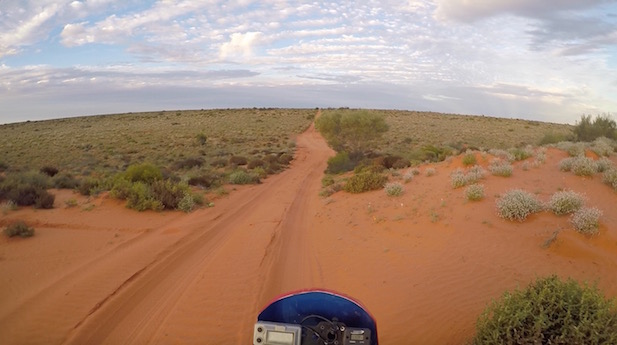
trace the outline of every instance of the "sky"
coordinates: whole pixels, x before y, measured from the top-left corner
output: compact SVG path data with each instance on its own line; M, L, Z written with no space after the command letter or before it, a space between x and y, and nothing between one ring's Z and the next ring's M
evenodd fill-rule
M313 2L277 0L186 0L169 1L119 0L0 0L0 123L5 123L96 114L166 110L257 107L342 107L414 110L518 118L572 124L584 114L617 114L617 0L427 0L335 1Z

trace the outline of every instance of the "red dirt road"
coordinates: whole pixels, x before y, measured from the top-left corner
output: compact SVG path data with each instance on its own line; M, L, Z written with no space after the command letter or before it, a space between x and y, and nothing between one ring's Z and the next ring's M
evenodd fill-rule
M290 169L255 186L243 187L216 201L216 206L189 214L148 212L140 213L125 209L118 201L102 197L90 202L67 191L57 191L56 209L45 211L24 209L0 215L0 225L24 218L38 230L33 239L0 239L0 344L251 344L253 323L262 307L277 295L293 290L316 287L336 290L359 299L377 319L380 344L462 344L473 335L475 320L489 301L498 297L506 290L524 286L536 277L551 274L596 282L608 296L617 296L617 228L616 193L601 183L601 177L583 178L559 171L557 166L564 153L549 149L547 163L524 172L517 164L513 178L487 177L485 200L475 203L466 202L462 189L453 190L449 183L449 172L460 164L460 159L433 165L438 174L430 177L421 174L405 185L406 193L398 198L389 198L381 191L355 195L340 192L325 200L318 196L327 159L333 153L313 127L297 138L297 153ZM589 239L570 230L567 219L544 212L522 223L506 222L495 215L495 196L511 188L525 188L546 201L558 188L569 188L587 194L589 206L599 206L604 212L600 235ZM64 199L77 198L85 207L64 208ZM561 230L556 240L548 249L541 246L557 230Z

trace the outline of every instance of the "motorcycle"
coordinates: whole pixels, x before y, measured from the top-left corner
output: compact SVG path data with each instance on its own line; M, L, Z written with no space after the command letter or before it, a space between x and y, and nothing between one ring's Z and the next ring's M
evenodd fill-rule
M308 290L286 294L268 304L258 316L254 326L253 339L253 345L378 345L376 322L369 312L356 301L350 298L331 291L321 290Z

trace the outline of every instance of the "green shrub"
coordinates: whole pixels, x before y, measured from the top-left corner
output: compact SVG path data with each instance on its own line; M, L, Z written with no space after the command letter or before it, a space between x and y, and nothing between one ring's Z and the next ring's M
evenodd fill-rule
M581 208L572 215L571 222L572 224L577 231L584 234L591 235L596 234L599 230L599 220L602 215L602 211L596 208Z
M78 190L82 195L88 196L92 195L96 195L106 189L104 181L100 179L89 177L81 180Z
M326 173L333 174L337 174L353 170L356 165L356 163L351 160L347 152L342 151L337 153L336 155L328 159Z
M194 209L195 205L195 201L193 197L190 193L186 193L182 198L178 204L178 209L179 209L187 213L191 212Z
M605 137L611 139L617 139L617 124L610 116L605 114L606 115L597 115L593 121L591 115L583 115L579 121L575 125L573 131L578 141L585 141L589 142L601 137Z
M522 222L531 214L539 212L542 210L542 204L535 196L525 191L519 189L515 189L507 192L497 200L496 204L497 204L498 213L502 218L514 221L514 220Z
M179 204L182 199L189 191L187 185L181 184L176 184L168 180L158 180L154 181L149 185L151 197L160 203L164 209L172 210L177 209Z
M219 182L220 176L214 173L203 173L203 174L196 176L191 176L188 180L188 184L192 186L199 186L203 188L209 188L213 186L216 186L220 184Z
M497 176L505 177L509 177L512 175L513 171L513 167L509 162L500 160L501 159L496 159L490 162L489 169L490 170L492 175Z
M478 319L476 326L476 336L471 343L475 345L502 344L617 344L617 316L614 300L607 300L596 287L581 286L571 278L564 282L554 275L549 277L538 279L523 290L505 293L501 299L490 304Z
M471 185L465 189L465 192L467 200L474 201L478 201L484 198L484 186L480 184L473 184Z
M45 166L40 169L40 172L50 177L54 177L59 172L58 168L50 166Z
M331 147L338 152L344 151L349 152L363 152L370 148L374 141L380 138L383 133L388 131L389 127L382 116L365 110L349 110L345 111L328 112L321 115L315 122L315 127L323 136Z
M28 227L25 222L21 221L19 221L14 223L7 226L4 230L5 235L9 237L19 236L22 237L29 237L33 236L35 231L32 227Z
M509 153L513 156L515 161L519 161L524 160L532 156L533 155L533 151L529 148L513 148L509 150Z
M14 202L20 206L27 206L34 205L40 194L45 190L38 187L33 186L29 185L18 185L13 187L5 193L5 198Z
M256 184L260 182L260 180L258 176L254 174L248 172L244 170L237 170L233 172L232 172L229 177L229 182L232 184L236 184L240 185L245 184Z
M332 185L335 183L335 179L330 175L326 175L321 179L322 187L327 187Z
M151 210L158 211L162 210L164 207L162 203L154 198L152 194L148 185L143 182L139 181L131 184L131 186L128 192L127 203L127 207L139 211Z
M6 178L2 183L2 188L10 189L22 185L31 186L40 189L48 189L51 185L49 176L36 171L29 171L27 172L17 173L13 173L7 174Z
M123 178L131 182L139 182L150 183L156 180L161 180L163 177L162 173L160 169L154 165L150 163L141 163L143 164L132 165L128 167L124 173Z
M358 174L355 174L346 181L344 188L344 190L350 193L360 193L383 188L385 183L386 183L388 178L379 173L371 172L366 171Z
M549 132L544 135L542 139L540 140L539 145L556 144L560 142L570 141L574 139L574 136L571 134L565 134L559 133Z
M394 183L387 183L384 187L385 193L389 196L399 196L403 194L404 192L404 186L401 184L397 182L392 182Z
M612 187L613 189L617 191L617 168L613 167L604 172L603 177L603 182L608 185Z
M474 165L477 163L475 155L473 152L471 152L465 154L462 159L462 164L465 166L469 166Z
M53 185L54 187L58 189L73 189L77 188L80 184L79 180L78 180L70 174L66 173L60 173L62 174L58 174L52 179Z
M560 191L555 193L554 193L548 203L548 207L551 211L557 215L561 215L568 214L572 213L578 210L583 206L584 202L584 197L581 195L573 191Z
M211 162L210 165L214 167L221 168L227 166L228 162L228 160L220 158L218 159L216 159Z

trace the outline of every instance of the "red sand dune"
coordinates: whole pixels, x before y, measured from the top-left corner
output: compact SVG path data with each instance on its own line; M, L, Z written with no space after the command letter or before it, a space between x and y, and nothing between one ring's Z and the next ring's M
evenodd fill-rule
M251 344L253 323L262 307L274 297L287 291L315 287L336 290L359 299L377 319L380 344L460 344L473 336L475 320L487 304L507 290L526 285L537 277L552 274L595 282L609 296L617 296L617 192L602 184L601 177L585 178L559 171L558 162L567 155L559 150L548 150L546 164L524 171L517 162L512 178L488 176L484 181L486 198L479 202L466 202L463 189L451 189L449 173L461 164L461 158L432 165L438 173L434 176L419 175L406 185L403 197L388 198L382 190L353 196L342 191L326 199L318 197L327 158L333 154L313 127L297 138L297 153L290 169L255 186L244 187L216 201L216 206L189 214L148 212L140 213L125 209L121 202L103 196L90 201L95 207L85 210L86 199L69 191L53 191L57 196L54 210L23 209L0 216L0 226L21 218L37 228L34 238L0 238L0 344L151 344ZM543 212L522 223L504 221L496 215L495 196L511 188L523 188L546 200L561 187L585 193L588 205L604 210L600 235L588 238L572 231L567 218ZM560 230L557 240L547 249L541 246L556 230ZM65 209L64 200L75 198L83 205ZM487 165L481 155L477 161Z

